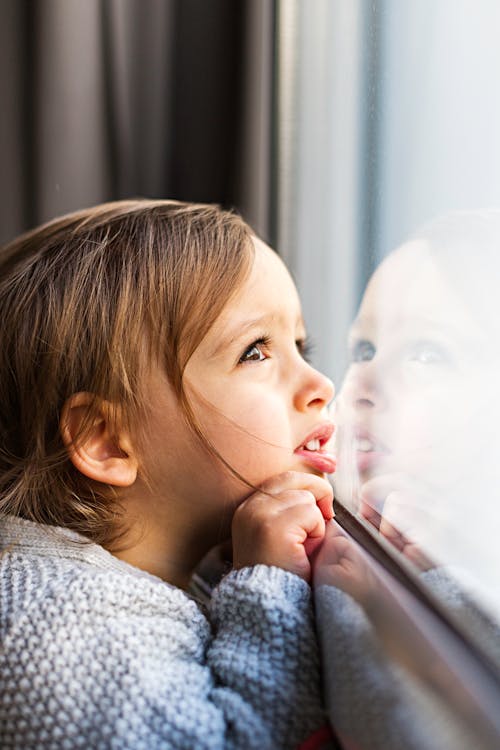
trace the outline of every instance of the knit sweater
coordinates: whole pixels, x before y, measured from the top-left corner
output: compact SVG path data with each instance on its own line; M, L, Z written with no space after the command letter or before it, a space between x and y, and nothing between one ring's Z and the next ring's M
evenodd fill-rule
M67 530L43 526L19 519L0 519L0 747L4 750L54 750L75 748L149 750L172 748L191 750L222 748L293 748L325 722L320 699L318 653L314 634L310 588L302 579L281 569L261 565L230 572L215 589L206 612L183 591L115 558L104 549Z
M345 592L330 585L323 584L316 588L315 595L317 619L324 671L325 700L330 719L344 747L354 750L474 750L486 747L468 724L466 711L461 717L447 705L443 695L441 701L437 693L422 682L402 664L398 664L384 647L375 627L360 604ZM450 615L455 615L461 623L465 621L478 640L490 642L492 658L495 644L497 659L500 653L498 628L481 613L444 569L433 569L421 574L421 579L446 606ZM386 614L387 618L395 617L389 608Z

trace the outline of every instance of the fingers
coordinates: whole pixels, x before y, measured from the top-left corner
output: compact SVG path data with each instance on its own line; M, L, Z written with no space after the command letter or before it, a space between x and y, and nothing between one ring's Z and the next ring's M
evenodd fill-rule
M335 586L350 594L360 601L364 599L374 587L373 577L363 554L355 542L347 536L343 530L333 521L326 525L325 539L316 557L314 564L314 585L326 584Z
M402 505L428 507L429 503L429 492L424 483L402 473L395 473L376 477L365 482L361 489L360 495L359 514L379 530L383 519L391 521L388 517L388 508L395 503Z
M271 540L276 536L278 522L283 523L296 534L302 543L306 537L324 537L325 521L317 503L315 495L310 490L296 489L289 489L275 495L256 493L245 501L237 510L235 516L245 515L249 526L262 526L262 533L269 533Z
M330 483L324 478L311 474L300 472L289 471L273 477L262 484L261 489L263 492L275 495L288 490L302 490L309 491L314 496L315 501L325 520L329 520L334 517L333 506L333 489Z
M324 538L325 528L325 521L313 497L309 492L307 496L301 493L296 495L296 502L292 499L292 506L284 503L281 509L283 517L283 523L287 526L283 536L289 539L298 549L302 547L306 557L311 558L318 551Z
M394 473L375 477L366 481L362 486L360 494L361 499L367 503L375 511L381 513L384 507L384 503L388 496L395 492L405 492L409 496L417 497L430 494L424 482L421 481L402 473Z
M349 554L349 550L350 540L340 526L333 521L326 524L324 540L316 559L316 565L319 566L323 565L327 566L339 564L342 558Z
M364 483L360 499L360 515L367 520L400 552L409 559L420 569L425 570L433 565L424 550L440 526L438 505L425 483L403 474L393 474L373 478Z
M309 555L314 553L323 539L325 531L325 517L332 517L333 492L328 482L320 477L296 472L288 472L266 481L260 490L254 493L239 506L234 515L232 529L234 564L236 568L259 563L281 567L299 575L306 580L310 579L310 567Z

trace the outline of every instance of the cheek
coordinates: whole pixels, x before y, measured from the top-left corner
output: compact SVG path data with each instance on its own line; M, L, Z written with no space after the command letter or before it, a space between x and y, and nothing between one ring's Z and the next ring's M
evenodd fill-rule
M181 472L187 466L196 465L204 455L197 441L183 421L181 415L177 415L171 419L157 418L148 422L142 459L148 477L156 484L170 480L171 476Z
M407 434L411 439L412 432L426 443L430 441L434 442L434 437L447 435L452 430L463 429L467 419L467 395L468 389L461 379L436 377L435 379L401 388L400 396L393 410L394 421L403 435Z
M389 418L385 420L393 449L397 453L405 453L409 450L415 450L419 451L435 448L457 423L456 401L447 393L425 390L418 393L410 393L395 401L391 409Z
M425 476L426 481L437 486L446 486L453 478L468 470L470 447L468 436L468 426L470 422L470 411L464 403L464 391L460 383L449 382L447 388L430 387L417 393L409 394L406 402L401 402L399 411L394 413L391 435L400 470L415 474L419 473Z
M217 392L209 401L215 407L207 406L200 411L200 420L216 444L220 442L228 449L234 443L236 447L250 443L266 442L271 445L288 446L290 442L290 418L283 395L268 388L261 388L256 386L252 389L240 389L228 387L224 393Z
M233 404L234 408L221 413L205 412L203 419L204 428L208 437L224 459L237 471L249 481L258 484L274 474L289 468L292 451L289 423L283 411L277 413L268 400L259 402L251 408L246 408L239 404Z

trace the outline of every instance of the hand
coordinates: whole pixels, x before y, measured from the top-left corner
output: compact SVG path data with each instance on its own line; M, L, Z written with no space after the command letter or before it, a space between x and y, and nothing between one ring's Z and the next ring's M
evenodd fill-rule
M376 477L365 482L362 487L359 514L377 528L384 537L406 557L421 570L427 570L435 565L423 550L435 549L439 539L446 527L446 519L443 515L443 510L433 493L423 483L403 474L395 474Z
M331 485L324 479L315 475L296 472L286 472L270 479L240 505L234 515L232 527L233 553L233 564L235 569L260 563L280 567L298 575L308 582L311 577L311 564L309 558L321 543L325 532L325 520L333 518L333 491Z
M360 548L335 521L330 521L326 526L325 538L314 560L314 574L313 578L315 586L326 584L336 587L351 595L359 602L366 606L372 596L376 596L379 589L379 584L366 556Z

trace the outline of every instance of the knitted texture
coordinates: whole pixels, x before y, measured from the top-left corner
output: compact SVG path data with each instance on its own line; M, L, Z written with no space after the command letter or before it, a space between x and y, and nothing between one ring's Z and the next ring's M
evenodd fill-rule
M48 750L80 748L134 750L228 748L294 748L325 721L319 694L319 660L313 628L310 588L303 580L285 571L261 565L229 573L216 588L206 615L186 593L117 559L95 544L85 543L74 533L12 518L0 520L0 747L4 750Z
M316 615L322 655L325 699L330 721L344 746L361 750L467 750L479 748L478 739L461 718L447 706L446 702L391 657L378 638L377 631L361 606L348 594L330 585L320 585L315 591ZM475 629L475 635L490 633L491 641L499 642L498 629L487 631L484 626L484 618L443 569L424 572L421 578L457 618L483 626ZM395 616L391 611L387 611L387 617Z

